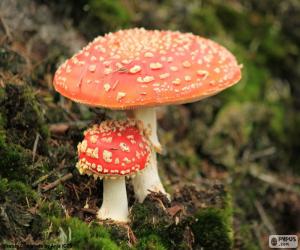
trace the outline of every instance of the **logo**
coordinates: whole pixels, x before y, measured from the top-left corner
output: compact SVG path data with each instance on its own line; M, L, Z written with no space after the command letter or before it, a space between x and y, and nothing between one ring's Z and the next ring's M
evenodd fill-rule
M272 248L297 248L298 246L298 237L295 235L270 235L269 238L269 247Z

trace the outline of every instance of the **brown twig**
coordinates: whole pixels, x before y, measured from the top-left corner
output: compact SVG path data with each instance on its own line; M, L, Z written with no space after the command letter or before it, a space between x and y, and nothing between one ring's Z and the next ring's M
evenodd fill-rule
M42 176L32 184L32 187L35 187L40 183L44 181L48 178L53 174L58 172L63 169L68 167L70 166L66 166L62 164L62 165L57 168L56 168L52 170L48 173L47 174Z
M73 183L72 185L72 189L73 188L75 194L78 201L80 200L76 187Z
M87 208L81 208L81 211L91 214L96 215L97 213L97 211L93 209Z
M255 203L254 203L257 210L261 218L263 223L268 230L271 234L276 234L276 233L275 229L268 216L265 210L259 201L255 201Z
M35 160L36 153L38 144L40 137L41 137L39 133L37 133L36 136L33 147L32 154L32 162L36 161Z
M42 187L43 192L45 192L54 188L59 185L59 184L68 180L72 178L73 177L72 173L69 173L65 175L51 183L47 184L46 186Z
M173 218L178 212L179 214L179 212L184 210L184 207L181 205L174 205L174 206L167 208L167 210L168 214L172 216Z
M137 239L135 235L130 226L127 225L126 228L127 226L127 234L129 241L129 242L131 245L132 246L136 244L137 243Z

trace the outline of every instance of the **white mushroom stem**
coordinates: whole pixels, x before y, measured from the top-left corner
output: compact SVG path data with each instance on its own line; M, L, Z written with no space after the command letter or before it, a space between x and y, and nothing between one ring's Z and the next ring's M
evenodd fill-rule
M125 177L114 179L103 179L103 202L101 207L97 214L97 218L102 220L109 219L116 221L123 222L128 222L128 206L127 195L126 190Z
M154 108L144 108L142 109L137 109L133 110L133 114L134 118L143 122L144 126L149 133L149 138L156 151L160 153L162 150L161 144L160 143L158 139L157 132L157 126L156 109Z
M152 149L151 152L150 160L149 164L144 170L139 173L133 178L132 179L135 195L138 200L138 201L142 203L146 197L150 192L150 191L157 192L161 192L165 194L166 194L168 198L169 196L166 192L161 182L158 172L157 166L156 153L154 149Z
M142 172L137 174L135 178L132 179L135 195L139 202L143 202L146 197L151 191L156 192L161 192L165 194L169 197L169 194L167 194L162 184L158 173L156 156L156 152L161 152L162 148L159 142L157 135L157 127L156 112L155 108L147 108L145 109L139 109L133 110L132 116L136 119L142 121L145 127L149 133L149 138L154 148L151 151L151 156L149 164Z

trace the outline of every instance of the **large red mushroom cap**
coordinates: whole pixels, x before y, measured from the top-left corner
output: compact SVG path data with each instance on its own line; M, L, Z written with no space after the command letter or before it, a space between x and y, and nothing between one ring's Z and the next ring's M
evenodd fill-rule
M104 107L112 109L131 109L141 107L150 107L171 104L193 102L215 94L237 83L241 77L240 67L235 58L227 49L212 41L192 34L169 31L147 30L140 28L121 30L117 32L98 37L70 59L65 62L57 71L54 78L54 88L63 95L75 101L94 106Z
M79 170L81 174L92 174L96 177L103 177L128 176L133 175L139 171L143 170L147 165L150 155L150 145L141 124L137 121L131 120L123 120L119 121L113 120L109 120L93 126L93 127L85 131L84 140L78 144L78 148L79 160L76 166Z

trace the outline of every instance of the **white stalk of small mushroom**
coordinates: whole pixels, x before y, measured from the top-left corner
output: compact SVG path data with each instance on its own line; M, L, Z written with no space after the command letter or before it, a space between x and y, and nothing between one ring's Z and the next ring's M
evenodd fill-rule
M103 179L103 201L102 205L97 214L97 218L101 220L110 219L121 222L129 222L128 215L128 206L127 195L126 190L125 177L120 177L115 179Z
M152 192L160 192L164 194L169 198L170 196L165 190L158 173L156 152L162 152L162 147L158 139L157 133L157 129L156 108L142 108L140 109L136 109L127 112L127 115L132 118L134 118L143 122L144 127L148 133L149 139L153 146L151 150L151 156L149 166L141 172L137 174L135 178L132 179L135 195L138 201L142 203L148 194Z
M94 173L89 169L91 165L84 159L80 159L76 166L81 174L93 175L95 180L103 178L103 201L101 207L97 213L97 219L104 220L108 219L120 222L125 222L125 223L129 221L128 216L129 215L128 208L128 202L127 197L125 177L116 177L110 176L104 177L98 174ZM85 140L77 146L81 152L87 152L86 147L87 141ZM105 155L105 152L109 152L104 150L103 156L107 160L111 159L111 155ZM103 166L99 165L95 167L99 172L103 171ZM93 150L90 155L96 155ZM98 156L98 148L96 148L97 154Z

